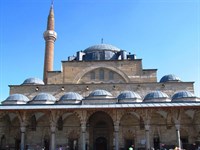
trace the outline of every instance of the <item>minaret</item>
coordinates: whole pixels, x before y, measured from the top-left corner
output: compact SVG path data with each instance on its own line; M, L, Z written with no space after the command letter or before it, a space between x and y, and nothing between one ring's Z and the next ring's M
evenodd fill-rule
M54 30L54 15L53 4L52 2L48 18L47 26L47 30L45 31L43 35L45 40L45 51L44 66L44 70L43 79L45 84L47 84L47 72L49 71L53 71L54 54L54 43L57 37L57 33Z

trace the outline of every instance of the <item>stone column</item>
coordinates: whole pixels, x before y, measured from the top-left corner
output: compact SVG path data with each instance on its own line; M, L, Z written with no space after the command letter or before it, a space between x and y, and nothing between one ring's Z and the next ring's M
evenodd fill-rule
M114 125L115 137L115 150L119 150L119 124L118 123Z
M86 145L86 122L82 122L81 125L82 141L82 148L80 149L85 150L86 148L85 149Z
M51 125L50 129L51 131L51 145L50 149L53 150L55 150L55 136L56 126L55 125Z
M146 150L150 150L150 138L149 133L150 125L145 125L145 129L146 139Z
M180 148L181 148L181 144L180 135L180 124L175 124L176 130L177 146Z
M20 150L24 150L25 148L25 136L26 128L25 124L22 124L20 128L21 134L21 141Z

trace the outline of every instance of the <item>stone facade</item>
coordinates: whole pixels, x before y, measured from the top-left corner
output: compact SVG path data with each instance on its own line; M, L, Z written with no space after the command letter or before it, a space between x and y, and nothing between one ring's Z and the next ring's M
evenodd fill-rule
M46 41L44 71L44 83L41 79L31 78L27 79L20 85L10 85L10 95L0 106L0 149L19 150L41 150L43 147L46 150L54 150L60 148L67 150L127 150L131 145L136 150L149 150L150 148L161 149L172 149L177 146L189 150L195 150L200 144L200 99L194 95L194 89L193 82L185 82L173 75L164 76L160 82L157 81L157 69L144 69L142 66L142 60L134 57L135 55L129 54L125 51L108 44L98 44L85 49L84 51L77 52L77 56L69 57L69 61L62 61L62 71L53 71L53 62L54 44L57 35L54 29L54 24L53 5L50 10L47 27L44 37Z

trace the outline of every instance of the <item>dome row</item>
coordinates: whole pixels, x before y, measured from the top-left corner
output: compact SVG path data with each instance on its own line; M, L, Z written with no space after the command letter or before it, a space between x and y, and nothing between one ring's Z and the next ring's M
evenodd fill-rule
M175 76L176 75L168 74L170 75L166 75L162 77L160 81L161 83L166 82L180 82L181 81L179 77ZM44 83L41 79L37 78L29 78L25 80L22 84L23 85L44 85Z
M154 91L149 93L145 96L143 100L142 100L141 96L137 93L132 91L124 91L117 97L118 103L125 103L144 102L192 102L199 101L200 99L198 98L192 93L188 91L181 91L174 94L171 99L170 99L168 95L160 91ZM75 92L68 92L59 98L58 102L54 96L48 93L41 93L37 95L31 100L28 99L25 95L19 94L14 94L9 96L6 100L1 103L4 104L24 104L28 103L31 104L52 104L56 103L61 104L79 104L84 98L79 94ZM91 92L88 97L85 97L85 100L90 99L105 99L114 98L110 92L103 90L96 90L92 92Z

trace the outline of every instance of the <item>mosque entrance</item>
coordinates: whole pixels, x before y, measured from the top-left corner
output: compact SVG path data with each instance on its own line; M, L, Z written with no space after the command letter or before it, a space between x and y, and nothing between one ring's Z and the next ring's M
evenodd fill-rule
M15 150L20 150L20 146L21 140L19 139L15 139Z
M104 112L99 111L91 115L91 116L88 121L89 129L89 147L94 150L112 150L113 142L113 130L114 132L113 126L113 122L111 118L108 114Z
M160 141L159 137L154 137L153 141L154 143L154 148L157 149L155 150L160 149Z
M95 144L95 149L98 150L107 150L107 142L106 138L102 137L100 137L96 139Z

